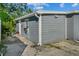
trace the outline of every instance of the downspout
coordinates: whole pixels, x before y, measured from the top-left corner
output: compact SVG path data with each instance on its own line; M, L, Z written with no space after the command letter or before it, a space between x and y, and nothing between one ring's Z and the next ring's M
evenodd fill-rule
M39 19L39 40L38 45L40 45L41 47L42 43L42 21L41 14L38 16L35 12L35 16Z

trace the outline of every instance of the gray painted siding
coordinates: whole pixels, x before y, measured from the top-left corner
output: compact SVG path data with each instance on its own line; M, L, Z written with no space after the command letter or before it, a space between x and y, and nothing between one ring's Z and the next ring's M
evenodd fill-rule
M74 15L74 38L75 40L79 40L79 15Z
M29 27L29 40L30 40L35 43L37 44L39 39L39 29L37 28L39 28L38 24L39 24L37 20L36 22L37 18L33 18L29 20L31 20L32 21L28 21Z
M25 37L30 38L28 39L34 42L34 43L38 43L39 35L38 36L39 31L38 33L39 29L38 30L39 27L38 26L39 22L38 24L38 19L34 17L30 18L27 19L30 19L26 22L25 18L24 21L21 22L21 35ZM16 29L15 27L16 32L19 32L19 23L17 21L16 25ZM28 25L28 27L27 34L24 30L24 28L27 28Z
M74 22L73 15L68 15L67 18L67 39L73 39L74 33Z
M42 19L42 39L43 43L42 41L43 44L47 43L54 42L64 39L65 39L65 15L56 15L58 17L55 17L55 15L45 15L45 17L43 14Z
M66 15L68 16L64 15L55 15L57 16L53 15L42 15L42 42L43 44L48 43L60 41L60 40L65 39L65 18L67 18L67 38L70 39L79 40L79 15L71 15L73 16ZM38 42L39 38L39 22L35 20L39 20L37 18L33 17L31 18L30 18L28 22L28 26L29 30L27 35L27 33L25 33L24 28L26 28L27 26L26 22L24 21L21 22L21 28L22 26L21 32L22 30L22 35L29 38L29 40L34 41L32 42L38 43L39 41ZM17 22L16 27L16 31L19 31L19 25Z

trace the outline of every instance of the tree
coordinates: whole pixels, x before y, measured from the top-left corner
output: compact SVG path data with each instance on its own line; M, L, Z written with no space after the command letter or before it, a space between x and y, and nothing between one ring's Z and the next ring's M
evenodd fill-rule
M21 4L23 3L18 4L18 3L13 4L11 3L12 4L5 3L7 4L3 4L7 10L7 12L11 15L16 18L16 17L20 17L21 16L32 12L33 11L29 8L28 7L26 3Z
M16 18L24 15L32 12L33 11L29 8L28 8L27 4L23 3L25 4L20 4L16 3L12 4L12 3L7 4L9 3L3 4L5 3L1 4L0 5L0 16L2 23L2 39L5 33L5 36L7 36L11 35L12 31L13 33L15 29L15 25L13 24L15 24L15 20L14 19Z

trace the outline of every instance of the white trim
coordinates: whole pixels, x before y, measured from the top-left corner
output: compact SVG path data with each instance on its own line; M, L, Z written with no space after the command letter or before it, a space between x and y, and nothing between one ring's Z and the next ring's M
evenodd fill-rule
M40 17L35 13L35 15L38 19Z
M21 34L21 21L19 21L19 34Z
M39 41L38 45L40 45L41 47L42 43L42 20L41 15L40 13L39 20Z
M67 39L67 18L65 18L65 39Z

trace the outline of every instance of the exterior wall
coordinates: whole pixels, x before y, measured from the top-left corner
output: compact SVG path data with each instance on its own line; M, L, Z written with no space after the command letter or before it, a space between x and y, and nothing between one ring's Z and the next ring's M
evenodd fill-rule
M38 20L36 17L32 17L32 19L31 17L29 22L28 20L29 28L29 40L30 40L35 43L37 44L39 41L38 42L39 38L39 28L38 23L39 25Z
M42 18L42 42L43 44L48 43L60 41L60 40L65 39L65 15L43 15Z
M63 40L66 39L65 36L65 31L66 33L65 28L66 30L65 24L65 20L67 20L67 38L70 39L79 40L79 15L78 14L70 15L72 14L66 15L61 15L53 14L51 15L42 15L42 43L45 44L59 41L63 39ZM30 20L28 22L24 21L21 22L21 31L22 35L29 38L29 40L30 40L35 43L38 43L39 41L39 25L38 18L37 18L33 16L34 17L27 18ZM17 21L16 26L16 30L18 33L19 29L19 25ZM25 32L24 28L27 28L28 25L28 30L26 31Z
M74 40L79 40L79 14L75 14L77 15L74 15Z
M38 30L39 27L38 26L39 22L38 24L38 19L35 17L30 18L32 17L28 18L29 20L26 22L25 18L24 21L21 21L21 35L28 38L30 40L34 42L34 43L38 43L39 35L39 31L38 33L39 29ZM19 32L19 23L17 21L16 25L16 29L15 27L16 32ZM25 27L26 31L24 29Z
M74 33L74 22L73 15L69 14L68 16L67 14L67 39L73 39Z

